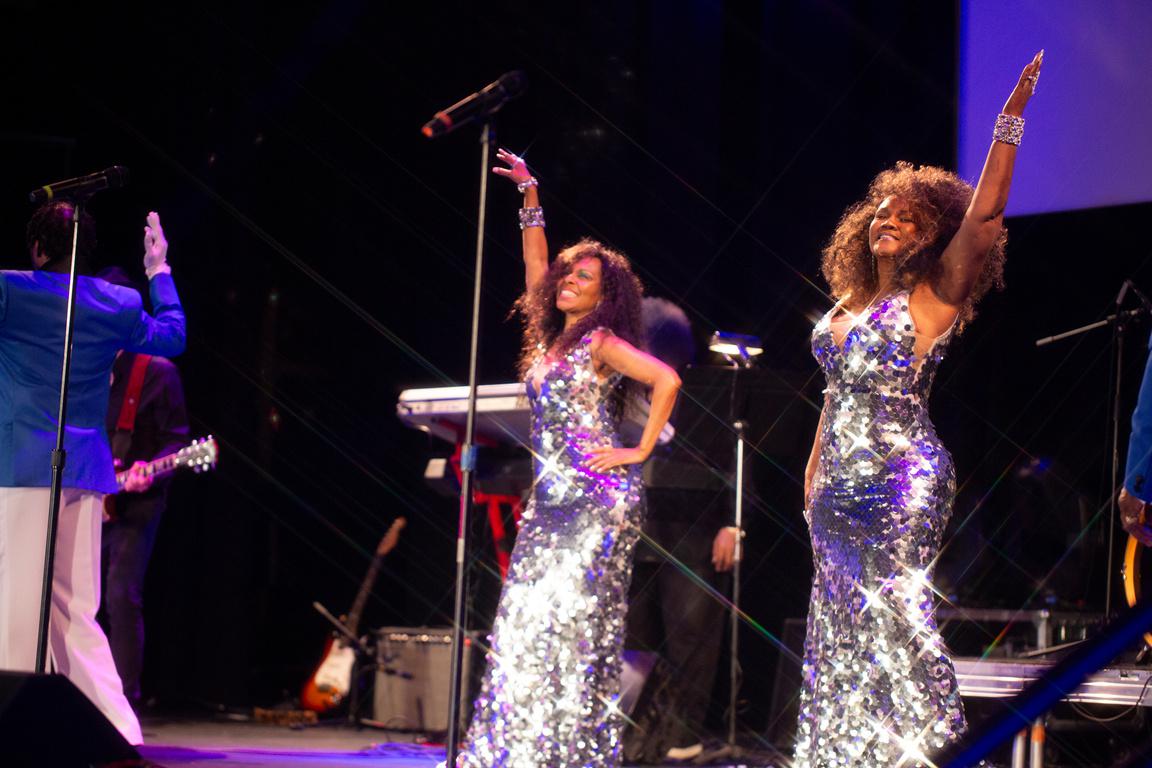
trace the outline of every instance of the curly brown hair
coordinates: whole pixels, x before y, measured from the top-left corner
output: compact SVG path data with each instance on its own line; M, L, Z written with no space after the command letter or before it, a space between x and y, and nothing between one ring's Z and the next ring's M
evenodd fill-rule
M899 161L895 166L879 173L872 181L865 197L847 208L822 253L822 272L836 300L846 300L851 308L860 309L879 289L877 272L868 237L869 227L879 205L890 196L902 197L911 207L918 234L917 239L896 269L894 280L897 287L910 290L922 282L935 280L939 272L941 255L959 228L974 193L973 188L952 172L933 166L917 166ZM985 260L981 272L957 317L957 332L975 317L975 305L991 288L1002 289L1007 233L1002 231Z
M642 347L643 330L641 315L643 287L625 256L595 240L586 238L562 250L534 289L528 290L517 301L513 310L521 315L524 330L522 352L519 363L520 375L524 377L542 350L551 350L556 354L566 353L588 332L599 327L609 329L617 336L638 347ZM564 330L565 314L555 306L559 282L575 262L590 257L598 259L601 265L600 300L595 309L568 329Z

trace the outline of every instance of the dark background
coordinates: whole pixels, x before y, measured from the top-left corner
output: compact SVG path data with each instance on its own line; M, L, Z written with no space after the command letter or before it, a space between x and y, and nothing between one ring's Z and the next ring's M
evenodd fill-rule
M0 129L0 241L4 267L24 268L25 193L36 185L118 163L132 169L131 187L94 198L103 262L138 267L144 215L160 211L191 331L188 352L180 358L195 434L213 433L223 448L217 473L178 480L149 575L146 689L162 701L232 706L275 703L295 693L318 661L326 629L309 605L317 598L339 613L351 602L380 536L399 513L410 521L370 600L364 626L449 623L456 505L423 485L423 463L449 449L398 423L394 404L401 389L465 380L479 161L476 127L430 142L418 129L435 112L513 68L526 71L531 87L499 115L499 142L526 156L539 178L554 246L591 234L627 252L652 293L683 305L702 339L717 328L758 334L768 349L759 364L794 390L788 434L768 432L753 467L744 607L759 626L743 630L745 725L764 729L782 621L805 611L811 562L801 508L801 478L821 385L807 347L811 322L830 306L818 269L818 253L844 207L861 195L873 174L898 160L953 165L956 10L950 3L886 2L736 3L590 0L553 9L516 3L170 3L139 10L1 1L4 122ZM1103 607L1108 441L1109 332L1101 331L1040 350L1031 341L1103 317L1126 276L1152 290L1146 231L1151 205L1011 219L1007 293L989 296L976 323L955 343L937 381L932 414L955 457L962 486L938 580L944 592L966 605ZM490 199L480 381L513 379L519 327L505 317L522 284L514 188L495 178ZM1126 346L1124 410L1130 412L1148 328L1137 326ZM1004 61L1004 98L1026 61ZM1124 129L1100 114L1101 136ZM1069 66L1049 49L1045 66Z

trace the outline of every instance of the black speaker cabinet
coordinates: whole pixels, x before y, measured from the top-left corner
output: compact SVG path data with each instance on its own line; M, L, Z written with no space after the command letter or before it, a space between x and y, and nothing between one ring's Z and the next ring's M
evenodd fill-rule
M388 627L376 630L378 663L374 694L374 719L391 729L434 733L447 732L448 720L452 631L446 628L408 627ZM471 707L477 674L480 670L483 658L477 641L478 633L470 632L465 634L460 701L461 720L466 723L471 715Z
M139 754L84 694L62 675L38 675L18 672L0 671L0 764L16 768L20 766L51 766L57 768L85 767L140 760Z
M796 655L796 659L782 653L779 659L773 688L768 726L769 740L779 749L785 750L790 749L795 738L798 713L798 703L802 682L802 669L798 659L803 657L803 649L806 631L806 619L792 618L785 620L782 633L782 640L785 646Z

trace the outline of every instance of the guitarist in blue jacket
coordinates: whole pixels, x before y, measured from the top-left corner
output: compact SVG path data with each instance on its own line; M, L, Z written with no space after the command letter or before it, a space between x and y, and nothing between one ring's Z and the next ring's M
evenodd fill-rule
M71 679L133 745L143 742L139 724L123 693L106 637L95 619L99 603L102 498L117 489L105 422L112 366L119 349L169 356L179 354L185 346L185 319L166 259L167 245L158 214L152 212L144 229L144 262L154 315L145 313L139 292L84 275L77 280L72 361L65 433L66 460L56 549L49 637L51 666ZM51 456L55 443L74 209L69 201L53 201L38 208L29 222L26 241L33 268L29 271L0 271L0 669L33 671L50 496ZM85 212L80 221L78 252L86 260L95 247L95 224Z
M1132 417L1132 429L1129 442L1127 461L1123 484L1118 501L1123 529L1147 546L1152 546L1152 529L1146 519L1149 504L1152 500L1152 354L1147 362L1138 397L1137 405Z

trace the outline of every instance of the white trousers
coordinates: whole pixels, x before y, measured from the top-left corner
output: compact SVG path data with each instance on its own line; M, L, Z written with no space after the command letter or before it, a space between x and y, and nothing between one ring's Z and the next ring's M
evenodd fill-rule
M123 692L106 636L95 619L100 602L100 564L103 494L66 488L62 492L56 547L48 645L52 668L68 677L105 715L130 744L137 745L143 741L139 722ZM0 488L0 669L34 672L46 541L50 492L48 488L6 488Z

